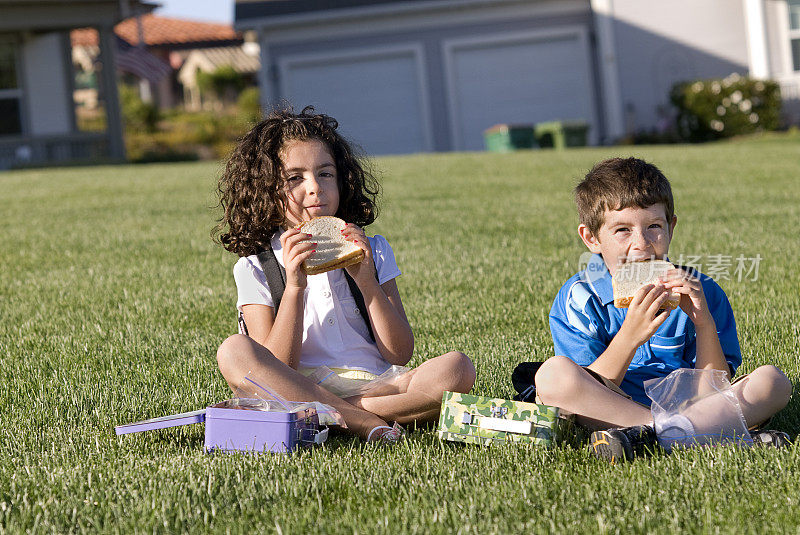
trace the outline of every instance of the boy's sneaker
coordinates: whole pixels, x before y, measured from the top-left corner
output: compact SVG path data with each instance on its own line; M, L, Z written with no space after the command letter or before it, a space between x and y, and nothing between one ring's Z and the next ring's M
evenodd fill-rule
M595 456L608 461L613 464L620 462L631 461L637 456L641 456L648 452L652 452L658 444L654 427L647 425L625 427L592 432L590 439L590 449Z
M759 446L781 448L791 445L791 441L789 436L787 433L775 430L765 430L751 433L753 442L753 446Z

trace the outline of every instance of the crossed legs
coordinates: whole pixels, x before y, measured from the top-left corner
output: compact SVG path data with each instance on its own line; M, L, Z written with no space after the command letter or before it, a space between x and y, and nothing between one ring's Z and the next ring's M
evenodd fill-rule
M612 391L600 383L585 370L566 357L556 356L547 360L537 372L536 379L537 394L543 403L560 407L565 411L576 415L578 422L593 430L640 425L652 422L652 415L649 409ZM749 427L762 423L787 405L792 391L792 384L776 366L766 365L758 368L733 385L733 391L739 401L743 415ZM705 414L713 415L713 404L717 401L710 397L703 401Z
M351 432L365 439L374 427L387 424L387 419L404 423L429 421L437 417L444 390L468 392L474 384L475 370L469 358L458 352L453 352L431 359L388 384L365 394L344 400L327 391L276 358L264 347L245 335L233 335L224 341L217 352L218 365L223 376L231 387L237 386L248 373L283 397L295 401L318 401L334 407L342 416Z
M607 429L614 427L626 427L645 424L652 421L652 415L648 408L622 396L600 383L585 370L567 357L555 356L547 360L536 373L535 379L537 395L543 403L559 407L565 412L576 415L577 422L591 430Z
M792 384L779 368L771 365L766 365L758 368L737 381L732 386L733 392L738 400L748 428L753 428L765 422L788 404L792 391ZM693 407L695 413L688 416L693 422L698 421L703 425L703 420L712 417L722 400L717 396L709 396Z
M467 356L459 352L451 352L428 360L419 366L400 376L390 383L369 391L362 395L346 399L357 407L378 415L385 419L403 424L414 422L427 422L435 419L439 413L444 391L467 393L474 385L476 374L473 364Z

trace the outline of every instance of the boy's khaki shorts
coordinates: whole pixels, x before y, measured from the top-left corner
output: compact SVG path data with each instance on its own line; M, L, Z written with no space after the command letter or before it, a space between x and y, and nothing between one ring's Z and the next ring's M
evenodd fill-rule
M628 399L632 399L632 397L626 393L617 385L612 381L592 370L587 367L581 367L594 378L606 387L616 393Z
M581 366L586 372L603 385L610 390L618 394L627 399L631 400L640 405L649 409L649 406L632 400L632 397L626 393L617 385L612 381L584 366ZM535 402L538 403L543 403L542 402L537 393L535 397Z

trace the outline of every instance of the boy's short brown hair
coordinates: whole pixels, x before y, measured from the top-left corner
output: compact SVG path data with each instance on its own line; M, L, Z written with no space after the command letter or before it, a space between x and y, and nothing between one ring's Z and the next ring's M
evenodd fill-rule
M621 210L625 208L636 206L644 208L660 203L664 205L668 224L672 220L674 213L674 205L670 183L657 167L640 159L632 158L613 158L602 161L595 165L575 188L574 192L580 223L586 225L592 234L596 236L604 221L603 215L606 210Z

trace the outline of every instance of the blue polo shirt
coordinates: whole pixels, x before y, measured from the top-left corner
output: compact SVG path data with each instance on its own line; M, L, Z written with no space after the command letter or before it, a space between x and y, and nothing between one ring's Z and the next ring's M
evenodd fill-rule
M613 337L617 334L627 314L627 310L614 307L611 277L600 254L591 256L586 268L569 279L558 292L550 312L549 321L556 355L565 355L581 366L587 366L605 351ZM649 405L651 401L644 392L643 384L645 380L662 377L679 368L694 368L696 361L696 336L694 324L680 308L673 310L651 339L637 349L620 388L638 402ZM701 282L710 311L715 321L723 353L733 373L742 362L733 312L725 293L714 280L704 274L696 274Z

